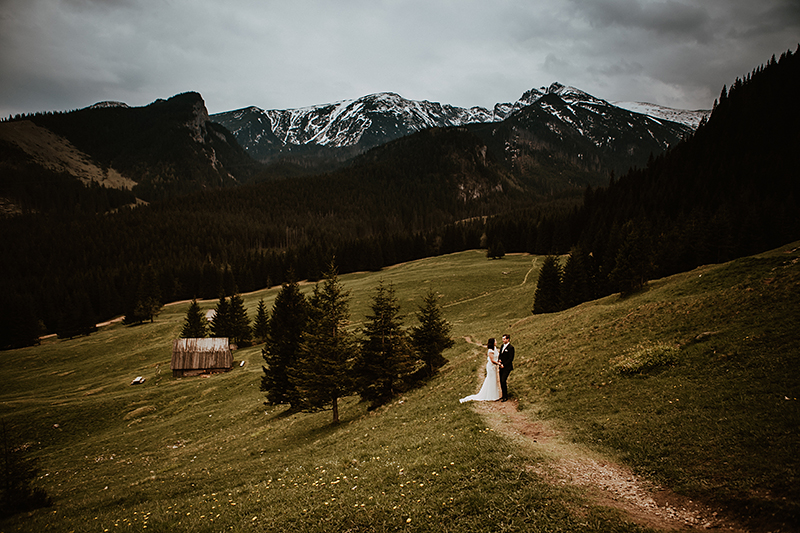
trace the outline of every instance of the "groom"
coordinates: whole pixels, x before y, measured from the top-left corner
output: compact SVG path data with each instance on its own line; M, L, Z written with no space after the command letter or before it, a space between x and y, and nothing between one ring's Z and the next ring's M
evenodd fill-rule
M502 396L500 400L504 402L508 400L507 385L507 379L510 373L513 369L513 361L515 353L515 349L510 343L510 335L504 334L502 337L503 344L499 354L500 367L499 376Z

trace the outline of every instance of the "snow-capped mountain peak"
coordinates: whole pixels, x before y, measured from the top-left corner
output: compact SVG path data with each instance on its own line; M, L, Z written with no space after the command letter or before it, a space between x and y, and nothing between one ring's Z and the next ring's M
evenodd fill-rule
M615 105L591 95L579 89L557 83L527 91L514 103L497 103L491 111L481 107L463 108L437 102L409 100L394 92L379 92L355 99L286 110L264 110L255 106L213 115L212 119L228 128L247 151L257 159L268 160L278 154L313 146L332 148L354 147L360 151L415 132L433 127L447 127L478 123L499 122L551 95L557 96L566 104L591 110L596 114L602 114L602 110ZM626 107L620 103L615 106L629 111L648 115L659 121L668 120L687 124L694 129L702 117L701 112L685 112L652 105L638 104ZM548 104L547 109L554 113L552 106Z
M701 121L708 118L711 112L710 110L683 110L670 108L649 103L637 102L613 102L613 105L637 113L647 115L654 118L662 120L666 120L686 125L696 130Z

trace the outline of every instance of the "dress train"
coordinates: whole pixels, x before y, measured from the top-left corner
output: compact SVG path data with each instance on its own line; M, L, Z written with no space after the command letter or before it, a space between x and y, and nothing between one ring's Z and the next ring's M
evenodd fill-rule
M462 403L469 401L495 401L501 398L501 391L499 375L499 367L495 362L498 360L499 352L496 348L487 352L486 376L479 392L476 394L465 397L458 400Z

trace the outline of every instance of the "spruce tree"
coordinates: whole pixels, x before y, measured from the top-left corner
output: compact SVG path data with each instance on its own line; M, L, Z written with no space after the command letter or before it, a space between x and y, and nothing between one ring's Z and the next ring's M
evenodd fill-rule
M412 349L399 317L399 307L393 286L386 287L381 280L376 290L371 308L373 313L367 316L367 323L363 331L364 336L353 373L357 376L357 387L361 398L371 402L370 408L375 408L389 401L399 390L404 380L414 368L414 359Z
M283 284L275 299L269 321L262 354L266 365L262 367L263 373L260 390L266 392L268 401L273 404L289 403L292 408L302 407L301 396L289 374L292 369L297 370L299 366L298 361L303 334L308 320L308 304L305 297L300 291L299 286L291 274L290 279Z
M615 257L615 265L610 274L610 278L613 285L622 295L628 295L643 288L653 270L652 260L653 256L652 247L650 242L649 227L646 223L637 224L632 221L628 221L623 228L624 239Z
M221 294L218 302L215 308L215 312L210 322L210 331L212 337L222 338L226 337L230 339L231 335L231 330L229 318L229 303L224 294Z
M203 338L208 336L208 323L205 316L196 300L193 299L188 309L183 328L181 334L181 338Z
M253 325L252 331L253 337L255 342L264 342L268 336L269 326L269 318L264 300L261 298L258 303L256 314Z
M424 363L426 377L432 376L435 371L448 362L442 355L445 350L454 347L454 340L450 337L451 331L450 325L444 318L438 303L438 297L431 288L424 297L416 317L420 325L411 328L411 340L418 359Z
M487 257L491 259L502 259L505 255L505 249L501 241L496 241L491 243L487 250Z
M561 299L564 308L569 308L592 299L592 293L591 280L588 263L588 257L581 248L575 247L571 252L566 261L563 271L561 289Z
M547 255L544 260L540 272L534 296L533 313L536 314L556 312L561 310L561 271L557 256Z
M235 281L234 275L230 266L226 265L222 272L222 289L226 295L233 295L238 292L237 285Z
M357 346L354 335L346 329L349 322L349 294L339 280L336 266L332 261L322 281L316 284L309 302L309 321L300 348L300 357L296 371L290 371L290 377L295 384L305 403L312 408L332 407L334 425L339 422L338 399L353 392L352 363Z
M126 323L134 323L143 322L148 320L153 322L155 317L160 313L162 307L160 286L154 269L151 265L147 265L141 275L132 316L126 318Z
M209 262L203 264L200 276L200 296L203 298L213 298L214 296L224 292L222 278L222 274L218 268L213 264Z
M252 336L252 332L248 315L244 305L243 299L240 293L237 292L231 297L228 304L228 322L230 330L230 342L238 346L245 346L250 344Z

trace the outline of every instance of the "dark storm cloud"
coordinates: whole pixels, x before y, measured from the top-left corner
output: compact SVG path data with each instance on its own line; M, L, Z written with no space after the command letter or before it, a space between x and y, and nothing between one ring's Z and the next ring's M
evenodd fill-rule
M638 29L648 33L676 38L691 39L701 42L708 38L711 17L702 7L674 1L647 3L634 0L599 0L575 2L576 7L583 12L583 16L596 28L611 28Z
M573 0L487 2L480 0L306 0L289 2L272 0L170 0L162 3L139 0L0 0L0 114L78 108L103 100L119 100L138 106L185 91L200 91L212 113L251 105L283 109L352 98L379 91L393 91L412 99L425 99L463 106L483 105L516 100L524 91L556 81L582 89L607 100L638 100L685 108L709 108L722 87L788 49L795 50L800 32L800 1L783 0Z

